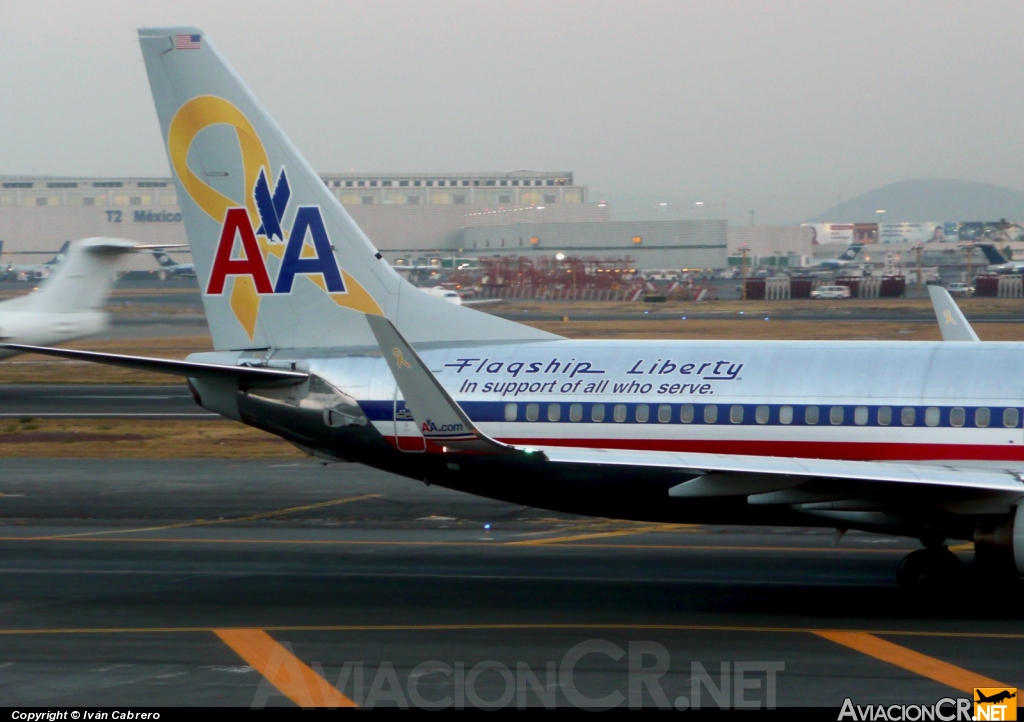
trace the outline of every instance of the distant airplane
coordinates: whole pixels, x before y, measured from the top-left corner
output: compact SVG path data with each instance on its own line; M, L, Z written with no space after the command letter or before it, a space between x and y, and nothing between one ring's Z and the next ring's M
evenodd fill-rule
M999 251L994 244L981 243L977 245L985 255L989 263L988 268L990 272L1005 274L1016 274L1024 272L1024 261L1011 261L1006 259Z
M16 280L32 281L45 279L52 273L54 269L64 258L67 254L70 241L65 241L53 258L43 263L37 264L9 264L5 270L7 277Z
M162 270L177 278L196 278L195 264L178 263L166 253L164 246L151 249L152 253Z
M65 245L66 257L43 282L38 290L20 297L0 302L0 336L5 342L50 344L59 343L102 332L108 325L108 316L102 309L113 281L115 268L120 257L136 250L135 243L126 240L105 238L92 238ZM19 352L1 349L0 358L12 356Z
M428 295L444 299L444 300L458 306L474 306L501 303L504 299L476 299L470 300L464 299L457 291L440 287L427 287L419 289Z
M812 269L837 270L851 266L856 262L857 258L865 244L851 244L843 254L836 258L823 260L811 266Z

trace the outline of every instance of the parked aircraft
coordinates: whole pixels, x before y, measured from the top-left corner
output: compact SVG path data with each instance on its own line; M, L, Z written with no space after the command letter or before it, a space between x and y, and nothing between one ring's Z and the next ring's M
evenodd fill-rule
M90 238L69 245L66 257L36 291L24 296L0 302L0 338L10 342L30 344L54 344L102 332L108 325L108 316L102 309L114 279L114 272L118 259L125 254L136 251L132 241L106 238ZM8 349L0 349L0 358L12 356L15 352Z
M140 29L140 42L216 349L181 361L19 345L10 348L185 376L199 405L279 436L320 457L356 461L433 484L521 504L615 518L713 524L822 526L906 535L925 546L904 558L897 576L902 585L948 588L959 577L960 560L945 546L948 539L975 541L976 560L1008 578L1024 573L1024 387L1017 372L1024 350L1020 343L572 340L459 306L415 289L391 268L204 35L194 28Z
M818 269L834 271L843 269L854 265L859 262L858 257L864 246L863 244L851 244L844 253L834 259L826 259L812 265L811 269Z
M163 271L176 278L196 278L196 273L194 264L179 263L170 257L166 252L164 247L152 248L152 253Z
M1011 261L1006 259L999 251L994 244L981 243L976 245L981 249L989 263L988 271L998 273L1007 273L1018 274L1024 272L1024 261Z
M41 280L48 277L67 254L70 241L65 241L58 251L50 260L37 264L8 264L5 270L6 276L12 280L31 281Z
M503 302L503 299L464 299L458 291L437 286L438 287L423 287L418 289L428 295L443 299L452 304L460 306L477 306L494 304Z

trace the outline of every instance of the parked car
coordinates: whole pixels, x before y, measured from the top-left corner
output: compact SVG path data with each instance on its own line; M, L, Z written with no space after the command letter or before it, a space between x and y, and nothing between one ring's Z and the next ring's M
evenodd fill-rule
M849 286L837 285L830 286L821 286L811 292L811 298L816 299L839 299L850 298L851 295Z
M967 297L973 295L975 290L974 287L970 286L966 283L960 282L950 283L946 288L950 295Z

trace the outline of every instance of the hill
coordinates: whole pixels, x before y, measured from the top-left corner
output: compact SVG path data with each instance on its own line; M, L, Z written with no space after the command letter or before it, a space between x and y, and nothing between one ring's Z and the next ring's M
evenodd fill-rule
M1024 192L986 183L941 179L917 179L889 184L841 203L806 221L810 223L841 222L968 221L992 221L1004 218L1012 220L1024 219ZM878 209L885 209L884 219L879 219Z

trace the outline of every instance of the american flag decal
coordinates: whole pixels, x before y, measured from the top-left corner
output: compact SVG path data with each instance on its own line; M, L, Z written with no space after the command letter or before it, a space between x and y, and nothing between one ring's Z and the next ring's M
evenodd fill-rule
M175 36L175 50L182 50L201 49L201 35L179 34Z

